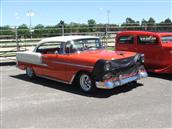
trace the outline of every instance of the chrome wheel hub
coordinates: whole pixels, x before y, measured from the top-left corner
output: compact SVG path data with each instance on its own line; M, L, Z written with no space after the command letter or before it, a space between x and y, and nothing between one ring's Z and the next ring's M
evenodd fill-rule
M80 84L81 88L85 91L89 91L91 89L92 85L92 84L91 80L89 76L85 74L82 74L80 78Z

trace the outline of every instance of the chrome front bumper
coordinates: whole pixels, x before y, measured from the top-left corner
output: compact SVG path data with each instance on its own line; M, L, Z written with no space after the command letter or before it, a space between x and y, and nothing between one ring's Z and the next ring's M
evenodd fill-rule
M124 85L133 81L140 80L138 79L144 78L148 76L147 72L139 72L139 73L135 75L128 78L119 79L114 81L110 81L100 82L96 82L96 86L97 88L106 89L110 89L120 86Z

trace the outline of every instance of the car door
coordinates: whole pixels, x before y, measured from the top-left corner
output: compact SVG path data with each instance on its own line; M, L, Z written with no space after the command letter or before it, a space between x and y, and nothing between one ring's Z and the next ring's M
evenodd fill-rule
M125 51L135 51L134 47L135 49L135 41L134 43L135 39L135 36L133 35L120 35L119 37L118 35L116 42L117 40L116 45L116 50Z
M159 67L161 60L161 55L160 57L162 50L162 48L159 42L159 38L157 36L153 35L138 35L137 38L137 52L142 53L144 53L145 59L145 65L151 69L151 68L154 69Z
M60 81L64 81L64 83L67 79L66 78L66 66L62 63L64 59L63 58L63 44L65 43L61 42L47 42L45 43L41 46L38 48L38 52L39 51L41 50L42 54L42 61L45 67L42 69L43 75L44 76L55 79Z

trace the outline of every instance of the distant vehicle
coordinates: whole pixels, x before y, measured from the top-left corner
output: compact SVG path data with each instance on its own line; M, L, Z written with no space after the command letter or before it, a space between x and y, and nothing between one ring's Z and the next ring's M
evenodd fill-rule
M116 45L115 50L125 51L129 51L134 52L143 53L145 57L145 66L148 71L158 73L172 73L172 33L159 33L155 32L137 31L125 31L118 33L116 37Z
M25 52L17 52L16 58L17 60L17 66L21 69L26 70L27 77L33 78L36 76L42 77L50 79L69 84L76 82L82 91L87 92L91 92L98 88L102 88L111 89L115 87L130 83L136 83L137 80L148 76L143 65L144 57L139 54L131 52L125 52L105 50L103 46L98 37L90 36L60 36L58 37L53 37L44 39L37 45L33 51Z

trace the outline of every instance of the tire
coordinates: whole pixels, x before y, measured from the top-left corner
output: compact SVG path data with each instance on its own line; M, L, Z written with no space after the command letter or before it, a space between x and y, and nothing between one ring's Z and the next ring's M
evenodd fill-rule
M95 91L96 90L95 81L92 80L94 79L92 79L90 74L85 72L81 73L80 73L77 79L77 83L79 87L81 90L82 91L86 93L90 93Z
M26 75L30 78L32 79L36 77L36 76L33 69L29 67L27 67L26 70Z

